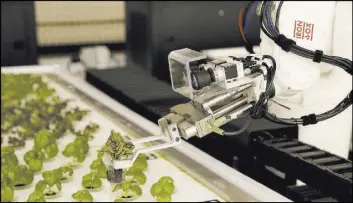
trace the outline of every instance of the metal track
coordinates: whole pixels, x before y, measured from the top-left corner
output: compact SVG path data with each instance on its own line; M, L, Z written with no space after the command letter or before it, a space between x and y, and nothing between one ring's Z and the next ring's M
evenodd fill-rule
M297 140L290 138L275 138L267 135L266 137L262 136L254 138L253 143L256 156L265 164L276 168L281 171L304 182L314 188L331 197L336 198L340 201L348 201L352 200L352 162L348 160L319 149L310 145L305 144Z

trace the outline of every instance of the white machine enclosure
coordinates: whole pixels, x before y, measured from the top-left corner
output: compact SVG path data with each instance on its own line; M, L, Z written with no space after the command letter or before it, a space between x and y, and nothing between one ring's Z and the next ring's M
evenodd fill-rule
M290 118L293 117L299 117L313 113L318 114L330 110L340 102L349 92L352 86L352 77L339 68L323 63L316 63L309 59L298 56L284 51L278 46L261 31L261 36L260 55L268 54L273 56L277 63L277 70L274 82L276 89L276 95L274 100L290 108L290 110L286 109L275 103L269 104L269 111L280 117ZM294 40L298 45L311 50L322 50L324 54L338 56L352 59L352 1L342 2L324 1L314 2L303 2L285 1L282 7L279 20L279 29L282 34ZM299 140L348 159L349 148L352 131L352 106L340 114L330 119L318 123L314 125L304 126L299 126Z

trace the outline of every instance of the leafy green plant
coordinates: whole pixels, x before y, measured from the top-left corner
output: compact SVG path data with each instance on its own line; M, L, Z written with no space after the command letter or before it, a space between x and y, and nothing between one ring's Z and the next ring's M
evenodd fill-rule
M101 188L102 184L102 182L98 175L94 172L91 172L83 176L82 180L82 184L85 188L90 189L97 189Z
M56 143L56 137L54 137L52 133L51 134L48 130L42 129L44 130L39 131L35 138L35 142L34 149L39 151L43 152L45 158L48 159L52 158L56 156L59 150L58 151L58 147Z
M1 165L8 164L9 166L13 166L18 165L18 161L17 157L14 152L14 148L9 146L3 146L5 147L1 147Z
M67 145L62 153L64 156L68 157L72 157L76 163L77 162L81 163L85 160L87 152L89 151L88 138L83 136L79 136L81 137L76 137L76 139L72 142Z
M101 178L107 178L107 169L101 158L97 158L99 159L94 160L90 166L90 169L94 172Z
M14 191L13 187L6 181L3 181L3 179L2 177L1 184L1 202L9 202L13 199L14 195Z
M93 198L92 196L87 189L82 189L84 190L80 190L73 194L72 195L73 198L78 202L93 202Z
M46 202L45 197L42 192L36 190L30 194L27 200L27 202Z
M155 198L156 198L157 202L170 202L171 200L171 195L174 193L175 189L174 182L172 178L167 176L165 176L161 178L157 182L153 184L150 190L150 194Z
M99 130L99 125L94 123L89 123L91 124L87 125L83 131L77 131L75 134L78 136L83 136L88 138L91 139L93 138L93 134Z
M127 180L126 180L121 184L116 185L114 189L113 188L113 192L115 192L119 190L122 190L122 194L121 198L125 198L134 199L142 195L142 190L140 186L138 185L134 185L131 181Z
M33 138L42 130L48 130L54 137L59 138L70 132L74 133L74 123L80 120L89 113L87 110L82 110L78 108L67 109L69 100L61 100L55 93L55 89L51 88L43 79L40 75L28 74L5 74L1 73L1 79L1 133L9 137L6 144L16 147L24 147L26 139ZM44 149L48 155L55 154L56 149L55 145L50 145ZM90 125L84 133L88 134L97 129L97 125Z
M59 169L61 173L60 178L61 181L70 180L72 177L74 172L72 168L68 166L62 166L64 167L60 167Z
M138 185L144 185L146 183L146 179L147 179L145 175L142 171L138 170L133 171L129 170L129 172L127 174L125 179L127 180L131 180L132 181Z
M110 135L105 145L103 146L102 151L107 153L111 155L114 159L118 160L122 160L126 159L131 156L132 156L133 152L133 151L135 147L132 143L128 141L124 141L124 140L120 134L121 133L116 132L112 130Z
M10 167L8 172L7 174L8 178L13 181L13 184L15 187L24 186L28 185L32 183L34 178L34 173L25 165L15 165L17 166Z
M26 152L24 156L24 160L27 165L28 165L29 169L35 172L39 172L42 169L44 157L44 153L40 151L36 150L31 150L27 152Z
M125 174L125 178L126 180L130 180L139 185L144 185L146 182L146 177L143 171L146 170L147 166L147 159L146 155L142 154L140 154L131 167L127 170Z
M61 191L62 187L60 180L61 178L62 180L62 172L59 167L59 169L56 169L48 171L44 171L42 174L42 176L44 180L40 180L36 185L36 189L35 190L40 192L44 194L49 196L54 195Z
M171 202L171 196L168 192L162 191L156 198L157 202Z

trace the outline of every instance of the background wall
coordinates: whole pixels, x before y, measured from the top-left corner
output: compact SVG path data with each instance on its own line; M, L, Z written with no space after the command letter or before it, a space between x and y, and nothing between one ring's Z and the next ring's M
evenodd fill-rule
M37 38L39 46L66 45L79 44L104 43L108 42L115 43L120 43L125 41L125 5L124 1L41 1L35 1L35 12L37 28Z

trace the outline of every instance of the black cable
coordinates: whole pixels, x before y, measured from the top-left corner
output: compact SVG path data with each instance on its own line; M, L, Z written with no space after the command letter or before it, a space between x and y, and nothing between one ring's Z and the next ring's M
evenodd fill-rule
M309 121L314 123L325 120L334 116L342 112L349 107L352 103L351 97L349 95L339 103L336 107L331 110L321 114L317 115L310 115L299 118L280 118L268 112L266 108L266 99L262 98L268 95L264 95L259 101L254 107L254 117L256 118L263 115L265 110L265 118L272 121L277 123L293 125L304 124L306 120L314 118L314 121ZM282 40L288 40L284 35L280 36L279 27L279 19L283 1L281 1L277 9L276 14L275 25L273 25L272 19L269 15L271 7L271 3L266 1L262 5L260 19L261 26L261 30L270 38L274 41L278 37L282 37ZM347 72L348 74L352 75L352 62L351 60L336 56L330 56L322 54L320 57L321 62L327 63L341 68ZM291 43L286 50L293 53L293 54L313 60L315 56L316 52L307 49L299 46L294 43ZM270 73L274 75L274 72Z
M229 132L224 131L222 134L222 135L227 136L234 136L239 135L245 131L248 127L250 124L252 119L250 118L248 118L246 123L238 130L237 131Z
M279 21L280 13L283 3L283 1L280 1L279 5L277 9L275 23L275 28L279 34Z
M247 40L242 39L243 42L247 51L251 54L255 54L254 50L253 49L253 43L250 42L245 33L244 34L244 38ZM247 14L253 3L255 3L255 1L250 1L250 2L245 9L245 11L243 15L242 27L243 26L244 26ZM243 28L244 30L244 27Z
M267 36L268 37L273 40L275 40L275 39L266 29L263 22L264 13L265 5L264 7L265 2L263 2L261 8L260 19L261 29Z

